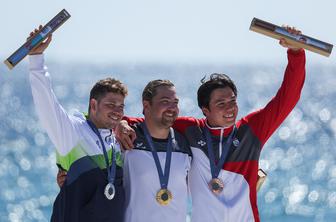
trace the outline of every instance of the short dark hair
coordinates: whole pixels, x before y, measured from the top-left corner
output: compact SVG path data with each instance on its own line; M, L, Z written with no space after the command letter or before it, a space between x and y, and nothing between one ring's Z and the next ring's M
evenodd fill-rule
M112 78L107 78L100 80L94 84L90 92L90 100L93 99L97 100L99 102L101 98L103 98L106 94L111 92L114 93L119 94L125 97L127 96L128 92L126 85L125 85L120 81L116 79ZM90 111L90 105L89 107L89 113Z
M211 73L209 80L205 81L205 77L201 80L201 84L202 83L197 92L198 106L201 108L206 107L204 108L209 108L210 97L212 92L216 89L221 88L230 87L236 96L237 96L237 89L234 83L230 78L230 77L224 74L214 73L212 75Z
M145 87L142 94L142 101L148 101L151 103L153 98L157 93L157 88L161 86L174 87L174 84L169 80L164 80L158 79L156 80L150 81Z

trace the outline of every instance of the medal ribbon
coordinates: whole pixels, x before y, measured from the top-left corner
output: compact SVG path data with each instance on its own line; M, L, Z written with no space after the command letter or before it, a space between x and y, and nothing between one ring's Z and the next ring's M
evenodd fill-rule
M227 139L222 151L222 153L219 160L217 164L215 164L215 160L212 143L211 135L209 130L206 126L205 128L206 140L208 150L210 165L212 177L213 179L218 177L220 171L224 164L231 145L233 141L233 136L235 133L236 129L235 124L232 130L232 131Z
M151 149L151 150L155 163L158 172L161 188L162 189L167 189L169 179L172 150L172 143L175 143L174 133L172 128L170 128L170 132L168 138L168 142L167 147L165 164L164 173L163 173L161 165L158 156L157 151L154 146L153 142L146 125L147 124L143 123L142 126L146 140Z
M102 147L105 161L108 177L107 176L108 182L111 186L114 184L114 183L116 171L116 160L115 151L112 145L112 155L111 166L109 166L109 164L108 155L102 138L96 126L89 120L87 120L87 122L90 127L93 131L98 137Z

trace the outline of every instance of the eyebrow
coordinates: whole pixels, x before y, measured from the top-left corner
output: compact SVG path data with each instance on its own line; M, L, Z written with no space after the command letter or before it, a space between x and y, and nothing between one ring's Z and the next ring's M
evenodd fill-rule
M169 97L164 96L164 97L159 98L159 100L164 100L165 99L178 101L180 100L177 98L172 99Z
M221 102L226 100L224 99L220 99L213 101L216 103ZM238 98L236 96L232 96L230 99L231 102L232 100Z
M118 103L114 102L107 102L109 101L105 102L105 104L111 104L116 105ZM122 103L120 105L124 106L126 104Z

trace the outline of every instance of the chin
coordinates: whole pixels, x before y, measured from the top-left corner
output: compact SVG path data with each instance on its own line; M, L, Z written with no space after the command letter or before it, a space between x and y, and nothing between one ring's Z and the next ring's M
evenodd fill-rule
M232 126L233 124L234 126L235 121L228 121L230 122L226 121L224 122L223 122L220 124L218 124L222 127L223 127L227 128Z
M163 123L161 124L167 127L171 127L175 121L175 119L171 119L167 120L168 119L163 119L161 123Z
M233 121L229 123L228 122L227 127L230 127L234 125L235 123L235 121Z
M119 122L115 121L117 122L111 122L108 124L107 125L107 129L114 129L117 125Z

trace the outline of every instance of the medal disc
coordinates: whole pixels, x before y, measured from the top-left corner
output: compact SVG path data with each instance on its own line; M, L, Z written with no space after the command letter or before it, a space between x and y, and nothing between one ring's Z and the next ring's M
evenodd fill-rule
M105 188L104 193L106 197L108 200L112 200L114 198L115 194L115 188L113 184L108 183Z
M210 189L214 194L218 195L222 192L224 187L224 183L218 178L213 178L208 184Z
M168 203L172 200L172 196L171 192L167 189L161 189L157 192L156 197L157 202L161 205L165 205L163 206L170 204Z

